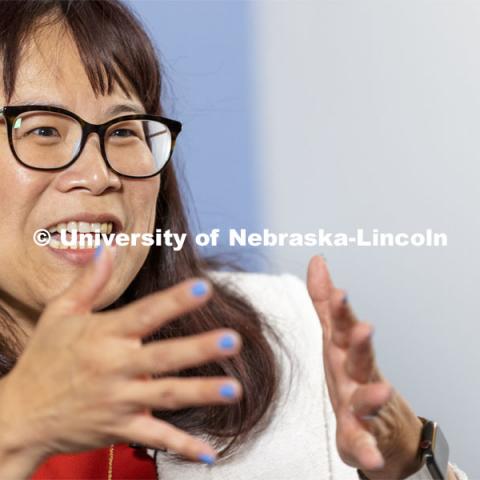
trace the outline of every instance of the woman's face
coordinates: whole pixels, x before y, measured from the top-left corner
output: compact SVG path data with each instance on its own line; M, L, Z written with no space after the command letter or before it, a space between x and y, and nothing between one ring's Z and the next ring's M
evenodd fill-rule
M90 214L116 217L122 224L121 232L153 232L156 200L160 186L160 176L139 180L123 178L109 170L101 155L98 136L94 134L90 136L81 155L75 163L66 169L55 172L36 171L23 166L16 161L9 148L5 124L0 116L0 208L2 219L0 226L0 300L7 306L39 313L48 301L65 289L84 267L80 257L61 254L49 247L38 247L33 240L33 232L62 222L86 220ZM96 98L87 77L73 41L57 27L38 34L35 42L30 43L19 67L14 97L7 104L11 105L36 103L47 104L61 104L87 121L93 123L102 123L114 117L104 113L115 105L132 103L144 110L136 94L130 100L117 85L112 95ZM148 246L117 246L112 278L96 302L95 308L102 308L110 304L120 296L133 279L146 259ZM0 107L7 103L0 88Z

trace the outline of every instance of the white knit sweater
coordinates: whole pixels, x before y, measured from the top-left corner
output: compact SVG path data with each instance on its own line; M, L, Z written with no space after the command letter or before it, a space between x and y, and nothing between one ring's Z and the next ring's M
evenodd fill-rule
M335 439L335 419L328 396L322 362L322 349L321 326L303 281L290 274L274 275L243 273L225 273L215 272L211 275L217 280L228 284L247 297L255 307L266 315L269 322L281 336L294 359L293 368L282 351L274 347L282 366L281 398L278 409L271 423L259 436L243 446L238 454L228 461L219 460L212 466L192 462L180 464L174 461L168 453L160 451L156 455L158 478L164 480L358 480L356 470L344 464L337 453ZM459 480L467 480L466 475L453 465ZM293 380L287 397L288 381L291 372ZM420 480L420 475L409 477ZM153 456L154 452L149 450L149 454Z

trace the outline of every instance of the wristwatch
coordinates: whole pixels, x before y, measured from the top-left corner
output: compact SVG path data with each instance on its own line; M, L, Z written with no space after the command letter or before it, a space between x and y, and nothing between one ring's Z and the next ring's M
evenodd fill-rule
M447 480L448 474L449 447L445 437L442 431L436 422L419 417L423 425L419 448L419 455L422 459L422 468L404 480ZM369 480L360 470L357 470L360 479L365 480Z

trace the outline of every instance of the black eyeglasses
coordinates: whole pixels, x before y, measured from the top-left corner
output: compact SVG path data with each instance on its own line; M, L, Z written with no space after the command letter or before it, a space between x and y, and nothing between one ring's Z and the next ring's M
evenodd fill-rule
M134 114L118 117L99 125L88 123L72 112L58 107L48 106L29 105L27 106L5 106L0 109L0 117L5 117L9 144L13 155L22 165L36 170L53 171L67 168L79 158L90 134L95 133L99 134L101 154L108 167L117 174L131 178L148 178L159 174L171 157L177 136L180 132L182 126L180 122L159 116L144 114Z

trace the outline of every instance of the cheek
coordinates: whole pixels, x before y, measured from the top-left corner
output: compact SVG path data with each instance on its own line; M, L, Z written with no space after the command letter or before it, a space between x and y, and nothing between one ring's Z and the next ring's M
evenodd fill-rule
M160 184L160 180L155 178L132 184L128 182L124 184L123 200L128 221L127 220L126 232L131 234L135 233L152 232L154 229L156 200L159 192ZM137 243L135 246L119 247L115 263L117 271L106 290L102 304L98 304L100 309L115 301L134 279L144 263L151 247Z
M0 225L0 239L2 247L0 251L0 289L14 298L35 308L40 306L43 293L48 293L52 288L52 281L47 288L43 288L42 276L50 280L46 269L42 268L42 257L43 253L39 247L34 244L32 236L36 225L35 219L38 212L49 207L43 200L47 197L45 193L51 180L51 174L28 169L17 163L15 159L5 154L5 150L0 150L0 210L2 214Z
M136 188L125 189L129 220L129 224L132 228L131 232L146 232L151 230L154 225L155 217L156 203L160 187L160 178L155 178L140 182L135 185L128 185Z
M34 216L43 193L48 185L50 177L49 174L28 169L17 163L13 156L3 154L0 160L1 175L0 178L0 209L2 212L2 221L0 224L0 231L3 239L14 237L18 241L22 241L22 235L28 230L29 222Z

